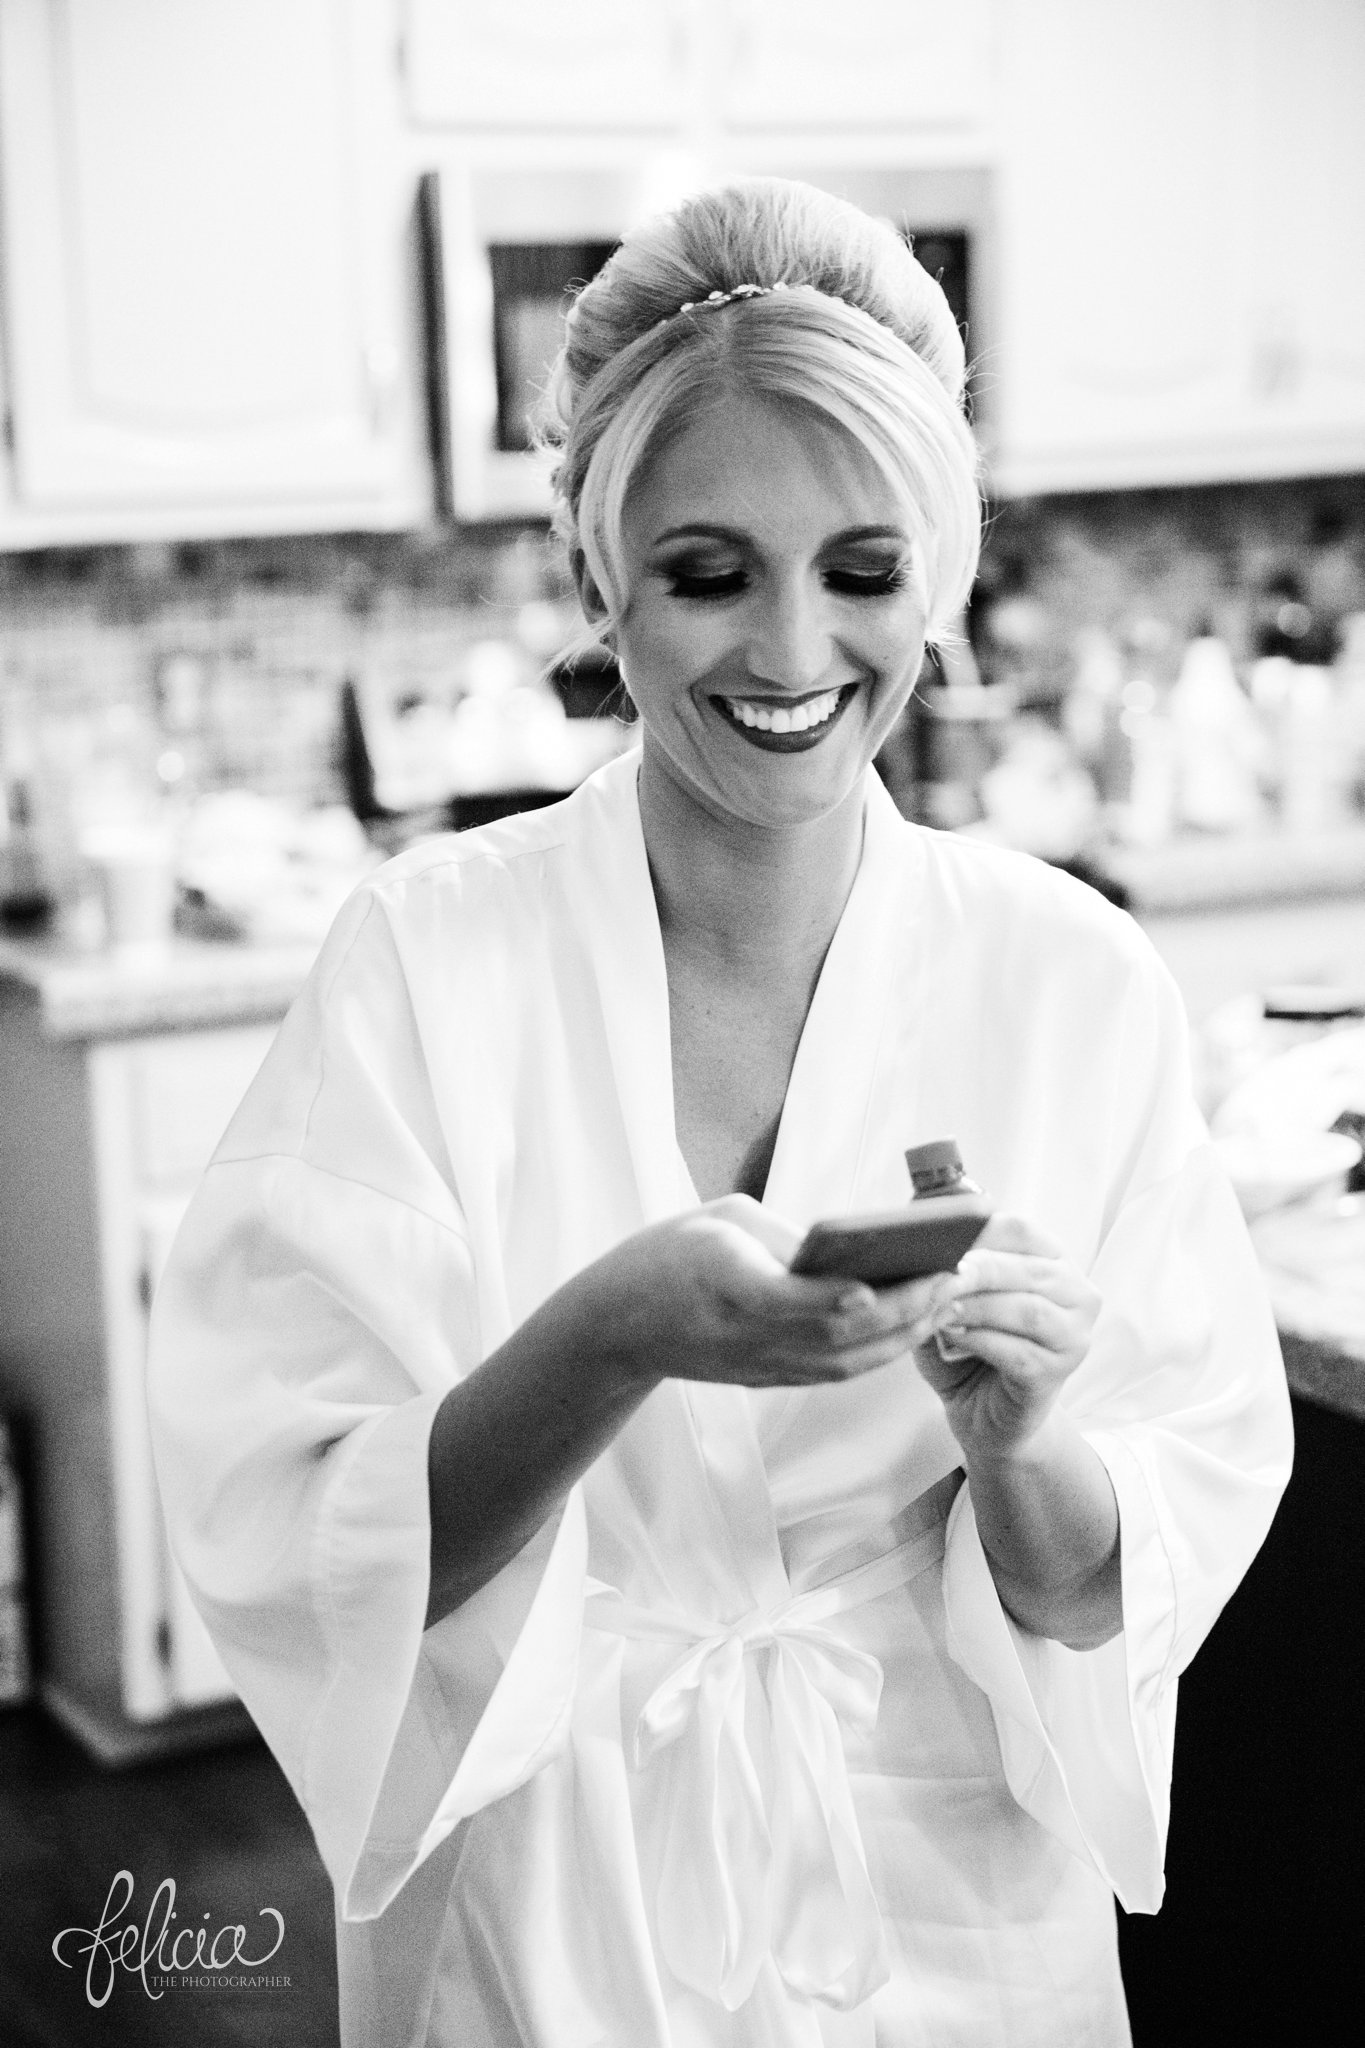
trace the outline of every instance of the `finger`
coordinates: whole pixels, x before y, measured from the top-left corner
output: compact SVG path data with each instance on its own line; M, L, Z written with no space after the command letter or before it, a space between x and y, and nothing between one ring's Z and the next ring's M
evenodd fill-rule
M959 1290L953 1273L935 1273L868 1290L876 1310L876 1318L883 1327L907 1328L935 1312L954 1298Z
M771 1318L755 1331L754 1342L747 1355L754 1364L765 1358L776 1363L781 1371L812 1382L846 1378L913 1353L918 1345L931 1341L938 1298L921 1283L916 1289L919 1312L914 1314L904 1299L893 1309L878 1295L856 1283L844 1299L814 1312L799 1311L780 1326L776 1339ZM797 1277L790 1284L793 1291L829 1286L829 1282L807 1282Z
M1032 1291L1062 1301L1079 1301L1091 1290L1089 1281L1064 1259L1047 1255L983 1248L977 1246L965 1254L956 1271L956 1291L959 1296L995 1291Z
M812 1354L788 1353L759 1369L774 1376L766 1383L789 1385L815 1385L840 1383L852 1380L896 1362L914 1357L914 1349L903 1332L890 1332L860 1344L835 1350L822 1350Z
M862 1288L862 1298L852 1289L836 1302L825 1323L825 1337L836 1349L849 1349L885 1338L909 1347L928 1339L937 1316L952 1303L952 1291L950 1275L933 1275L890 1288Z
M1063 1248L1051 1235L1029 1220L1009 1211L997 1211L992 1214L974 1247L987 1247L1009 1252L1031 1253L1053 1258L1061 1257Z
M761 1315L778 1319L788 1327L787 1341L795 1341L803 1329L814 1344L841 1349L885 1335L904 1334L929 1320L951 1298L951 1275L933 1275L889 1288L875 1288L851 1277L794 1275L768 1262L768 1255L755 1244L751 1255L739 1255L748 1285L743 1306Z
M949 1362L949 1369L956 1367L960 1381L968 1379L984 1365L997 1375L1013 1398L1032 1399L1055 1392L1068 1376L1067 1361L1057 1353L1019 1335L981 1326L969 1332L947 1332L954 1342L971 1348L967 1360ZM927 1377L940 1393L953 1391L944 1382L944 1364L936 1348L927 1354Z
M936 1319L936 1328L952 1341L974 1343L979 1332L992 1331L1024 1339L1050 1353L1084 1352L1090 1333L1089 1321L1070 1308L1035 1292L1019 1291L978 1294L957 1299Z

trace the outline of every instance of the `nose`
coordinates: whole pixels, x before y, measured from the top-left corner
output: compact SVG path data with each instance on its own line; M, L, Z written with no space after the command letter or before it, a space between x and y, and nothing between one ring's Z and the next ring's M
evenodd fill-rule
M747 670L755 681L771 684L775 690L795 694L828 683L851 679L841 672L852 666L840 657L824 589L804 576L774 578L757 596L746 647Z

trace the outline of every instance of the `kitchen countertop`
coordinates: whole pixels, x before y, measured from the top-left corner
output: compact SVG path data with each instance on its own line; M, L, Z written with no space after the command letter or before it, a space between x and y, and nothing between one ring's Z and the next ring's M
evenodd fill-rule
M1285 1269L1267 1256L1268 1248L1258 1242L1258 1225L1251 1224L1252 1242L1257 1245L1280 1337L1290 1392L1327 1409L1365 1422L1365 1323L1359 1298L1347 1286L1337 1287Z
M1316 1339L1282 1328L1280 1334L1287 1381L1292 1394L1337 1414L1365 1422L1365 1349L1343 1349L1339 1339Z
M50 939L0 935L0 977L19 984L40 1000L44 1034L57 1038L78 1038L220 1023L281 1015L301 984L321 941L272 945L178 937L161 950L75 952ZM1101 856L1103 867L1129 892L1133 912L1145 916L1365 894L1365 825L1364 821L1313 835L1264 832L1223 836L1186 836L1154 849L1111 848Z
M1365 820L1314 833L1284 833L1269 828L1255 833L1186 835L1163 845L1144 849L1113 847L1100 856L1103 868L1128 891L1136 913L1176 913L1365 894Z
M282 1016L305 978L319 948L311 941L272 946L178 938L159 948L75 952L49 939L0 936L0 979L39 1004L41 1033L50 1039L80 1039L229 1024Z

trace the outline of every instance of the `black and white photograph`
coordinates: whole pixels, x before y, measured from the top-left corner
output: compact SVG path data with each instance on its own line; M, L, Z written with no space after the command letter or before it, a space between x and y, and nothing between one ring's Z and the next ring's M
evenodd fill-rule
M7 2048L1304 2048L1349 2037L1365 1980L1365 0L0 0L0 2038Z

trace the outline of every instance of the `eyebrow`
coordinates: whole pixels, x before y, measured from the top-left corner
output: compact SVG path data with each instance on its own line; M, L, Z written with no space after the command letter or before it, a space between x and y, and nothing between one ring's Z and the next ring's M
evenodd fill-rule
M753 538L746 530L708 522L690 522L667 530L656 537L652 545L656 547L680 540L694 538L722 539L747 543ZM912 538L905 529L897 525L876 524L851 527L830 535L822 545L827 547L861 541L885 539L904 544Z

